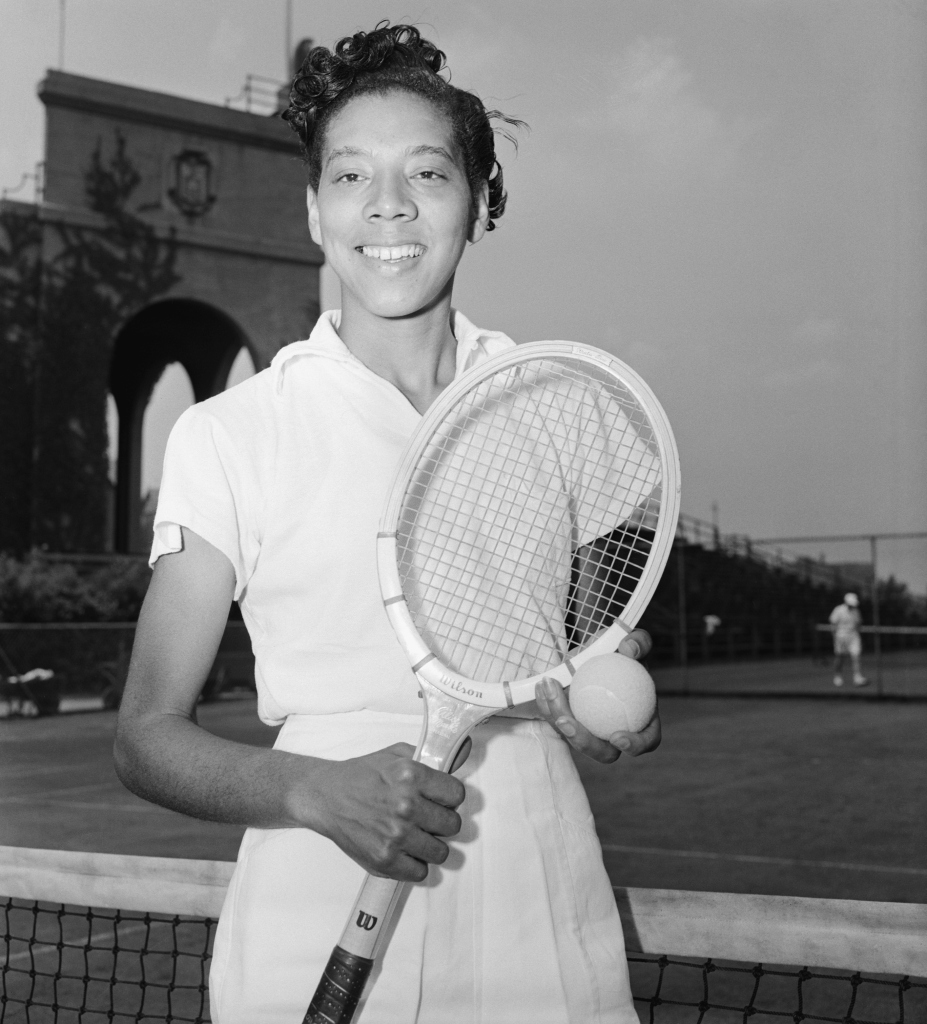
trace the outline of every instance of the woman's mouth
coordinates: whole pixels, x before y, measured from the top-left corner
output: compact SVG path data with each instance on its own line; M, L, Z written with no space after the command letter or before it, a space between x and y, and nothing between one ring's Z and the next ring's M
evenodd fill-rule
M366 257L392 263L416 258L424 254L425 246L418 244L408 244L399 246L357 246L356 250Z

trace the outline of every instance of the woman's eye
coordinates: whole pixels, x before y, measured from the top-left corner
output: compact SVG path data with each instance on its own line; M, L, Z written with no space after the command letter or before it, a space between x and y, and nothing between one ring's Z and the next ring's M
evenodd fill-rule
M444 175L437 171L428 169L430 170L423 170L417 173L417 177L430 181L443 179Z
M360 174L356 172L346 172L337 176L336 181L348 183L354 183L360 180Z

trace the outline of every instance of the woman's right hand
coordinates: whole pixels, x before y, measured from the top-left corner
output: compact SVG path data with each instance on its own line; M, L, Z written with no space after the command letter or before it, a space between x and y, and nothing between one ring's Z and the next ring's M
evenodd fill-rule
M458 779L413 761L414 748L402 743L349 761L334 761L240 744L205 731L196 724L196 704L223 634L234 587L234 572L228 558L202 538L184 528L182 550L158 559L139 621L128 680L121 706L114 754L118 775L130 790L161 805L199 818L263 828L306 827L327 836L368 871L401 880L424 880L430 863L442 863L449 853L444 839L457 833L461 823L456 810L464 798L464 788ZM470 742L463 746L457 762L462 764Z
M455 809L464 801L465 789L459 780L413 760L414 748L407 743L398 743L368 755L342 761L311 760L311 787L296 792L291 812L296 823L305 824L334 841L345 853L372 874L419 883L427 876L429 864L442 864L450 851L442 838L458 834L462 821Z

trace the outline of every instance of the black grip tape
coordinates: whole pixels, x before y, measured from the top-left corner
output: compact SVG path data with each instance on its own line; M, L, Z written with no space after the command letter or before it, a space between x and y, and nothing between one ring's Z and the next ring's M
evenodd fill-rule
M364 989L366 982L375 960L353 955L336 946L327 965L302 1024L350 1024Z

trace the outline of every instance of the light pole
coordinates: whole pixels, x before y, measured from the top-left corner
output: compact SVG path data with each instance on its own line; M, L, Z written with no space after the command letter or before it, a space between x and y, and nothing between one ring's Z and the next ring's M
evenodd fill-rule
M874 628L874 647L876 682L877 695L881 698L883 685L881 651L881 637L878 628L880 623L878 583L877 546L877 535L872 535L870 539L872 574L871 592L872 602L872 624Z
M59 40L58 71L64 71L65 51L66 6L66 0L59 0Z
M680 654L680 661L683 671L683 689L685 693L688 687L687 656L687 616L685 578L685 561L684 552L686 540L683 536L677 538L678 553L677 558L677 585L678 623Z

